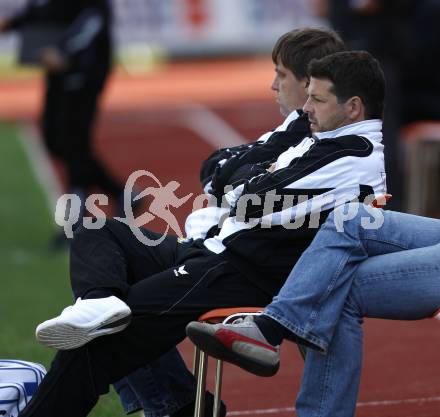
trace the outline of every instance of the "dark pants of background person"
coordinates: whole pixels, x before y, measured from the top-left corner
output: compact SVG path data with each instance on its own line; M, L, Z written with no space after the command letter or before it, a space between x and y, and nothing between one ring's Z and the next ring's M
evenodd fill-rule
M98 187L110 196L117 197L122 193L123 188L108 172L102 163L95 155L92 144L92 131L97 112L98 100L107 76L103 76L100 81L93 84L84 82L81 74L62 74L46 75L46 88L44 108L42 118L42 133L47 148L51 154L57 158L65 165L69 191L81 190L87 195L90 187Z
M133 316L130 326L120 333L96 338L85 346L69 351L61 351L56 355L51 368L30 404L19 417L77 417L86 416L96 403L100 394L107 393L109 385L145 364L159 357L184 339L186 324L212 308L242 305L265 305L272 300L272 294L264 293L238 272L221 256L208 251L201 241L178 244L176 237L168 237L157 247L146 246L137 240L126 225L111 220L102 230L77 229L71 249L71 279L75 297L101 297L113 294L125 300L132 310ZM161 236L146 230L145 235L152 239L157 239Z

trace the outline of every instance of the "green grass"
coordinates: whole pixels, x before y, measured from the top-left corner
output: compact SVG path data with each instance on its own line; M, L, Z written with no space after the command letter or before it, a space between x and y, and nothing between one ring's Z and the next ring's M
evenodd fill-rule
M22 66L18 65L17 61L17 57L13 54L9 53L9 54L2 53L0 56L0 79L24 79L33 78L37 77L41 75L41 70L34 66Z
M61 309L72 302L68 273L68 252L56 253L48 251L48 243L56 230L43 193L33 174L18 138L18 129L12 124L0 124L0 275L1 279L0 300L0 358L14 358L39 362L49 367L54 351L39 345L34 338L34 329L38 323L59 314ZM91 417L111 417L124 415L116 395L114 392L101 398Z

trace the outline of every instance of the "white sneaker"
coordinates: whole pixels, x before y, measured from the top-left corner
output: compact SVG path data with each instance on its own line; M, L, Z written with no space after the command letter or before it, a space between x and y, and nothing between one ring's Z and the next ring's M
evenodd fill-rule
M104 298L83 300L79 297L74 305L65 308L59 316L44 322L37 326L36 331L36 338L41 344L61 350L68 350L80 347L95 338L99 336L115 333L123 330L129 325L131 318L131 311L125 302L114 296Z

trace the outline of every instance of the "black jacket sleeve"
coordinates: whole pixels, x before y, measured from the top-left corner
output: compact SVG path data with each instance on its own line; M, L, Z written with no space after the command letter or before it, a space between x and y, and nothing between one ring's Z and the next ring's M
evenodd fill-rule
M259 217L263 212L266 193L274 193L278 195L291 195L296 191L290 189L286 189L286 187L305 177L313 175L313 173L323 167L331 164L341 158L351 156L364 157L370 155L373 150L373 146L371 142L365 138L353 135L348 135L332 139L325 139L317 140L311 147L306 154L298 158L294 158L286 168L280 169L274 172L261 175L246 182L243 190L242 195L256 194L260 197L260 204L251 204L246 211L246 217ZM301 195L317 194L317 190L296 190ZM282 208L282 200L274 206ZM230 214L235 216L235 209L233 209ZM329 191L324 189L319 192Z
M276 160L278 156L290 147L295 146L305 137L310 133L309 124L306 114L302 114L289 125L286 131L274 132L270 138L264 143L257 143L246 151L231 157L221 166L217 166L212 177L212 187L215 193L222 195L224 188L228 185L236 186L255 176L265 172L272 162Z
M234 147L226 148L222 148L213 152L202 164L200 172L200 181L204 187L208 182L212 180L212 177L217 166L220 161L231 158L234 155L236 155L246 151L251 147L255 145L258 142L252 142L254 143L245 144Z
M90 49L98 37L106 34L109 29L110 11L107 0L88 0L85 6L71 22L67 27L57 45L61 52L70 59Z

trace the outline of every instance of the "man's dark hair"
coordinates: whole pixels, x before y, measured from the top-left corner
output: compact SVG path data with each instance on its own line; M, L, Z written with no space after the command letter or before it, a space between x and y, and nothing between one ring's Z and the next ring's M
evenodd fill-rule
M343 103L353 96L357 96L361 98L365 108L365 119L383 118L383 114L385 93L385 81L384 74L378 61L369 53L365 51L346 51L332 54L320 59L312 60L309 65L308 72L309 76L319 79L327 79L333 83L332 91L336 96L339 103Z
M279 62L287 68L300 80L308 76L307 70L308 65L312 59L319 59L333 53L346 50L345 44L336 32L327 29L311 28L302 28L293 30L282 35L277 41L272 52L272 59L275 65Z

